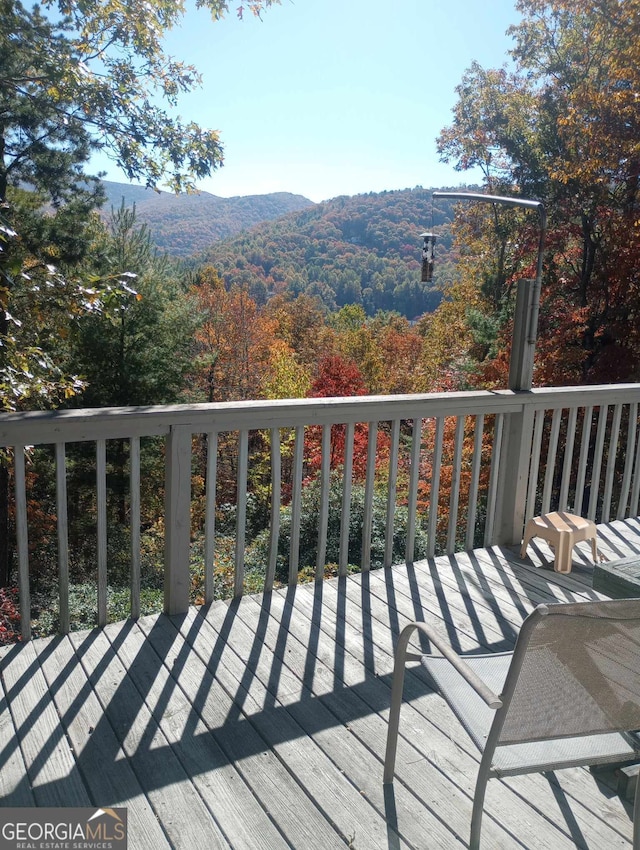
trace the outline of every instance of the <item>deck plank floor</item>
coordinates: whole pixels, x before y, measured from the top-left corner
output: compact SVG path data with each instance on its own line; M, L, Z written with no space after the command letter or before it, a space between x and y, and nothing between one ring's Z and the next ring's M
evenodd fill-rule
M381 782L395 640L402 626L414 619L426 619L460 650L511 648L524 617L541 601L596 598L586 544L576 548L572 573L563 576L543 567L552 557L546 544L533 541L526 561L507 548L480 550L225 602L174 617L157 616L0 650L0 806L127 806L130 850L184 848L260 850L332 848L442 850L466 846L479 755L441 698L432 692L419 670L408 674L393 792ZM489 782L482 844L488 848L630 848L632 811L617 797L615 773L576 769ZM640 552L640 521L633 519L599 526L600 549L608 560Z

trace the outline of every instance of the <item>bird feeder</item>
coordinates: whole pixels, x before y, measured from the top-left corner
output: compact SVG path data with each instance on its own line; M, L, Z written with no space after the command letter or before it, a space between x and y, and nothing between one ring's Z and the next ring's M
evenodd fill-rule
M433 232L422 233L423 242L422 257L422 263L421 282L431 282L433 278L434 259L436 236Z

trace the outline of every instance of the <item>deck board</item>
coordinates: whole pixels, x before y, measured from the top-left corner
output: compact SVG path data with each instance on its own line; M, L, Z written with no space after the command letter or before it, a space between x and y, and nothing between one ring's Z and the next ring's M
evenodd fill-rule
M395 642L402 627L413 619L426 619L460 651L511 649L523 619L538 602L600 598L592 589L588 547L577 547L572 574L560 575L547 568L553 557L545 543L535 540L523 561L514 550L497 547L430 560L189 610L183 617L158 616L0 650L0 805L128 806L130 850L185 848L255 850L353 848L360 850L450 850L466 846L479 755L442 699L432 691L420 670L408 672L400 730L396 778L392 790L381 783ZM630 805L618 799L613 773L573 769L545 775L530 775L489 782L483 828L484 845L494 848L630 848L631 839ZM640 552L640 521L627 519L599 527L599 549L610 559Z
M470 740L464 750L460 745L462 733L457 722L443 701L426 689L424 683L413 676L407 687L407 696L411 702L403 708L403 725L409 730L410 740L405 741L405 754L398 753L397 767L398 775L402 779L402 768L420 763L419 775L412 775L406 779L414 789L426 787L433 796L433 784L443 789L447 799L455 801L455 810L447 813L446 822L465 837L469 822L473 779L477 771L477 753ZM514 826L531 819L530 807L517 795L503 794L499 799L495 793L496 807L494 811L489 798L487 804L486 839L490 846L519 846ZM392 662L391 630L387 621L387 606L381 606L373 611L372 637L376 644L387 651L389 668ZM527 847L573 846L562 841L555 828L547 829L544 823L537 823L532 835L527 838ZM509 811L512 832L511 836L497 834L496 828L504 818L505 811ZM410 617L397 610L400 628L410 621ZM533 784L538 777L522 777L525 783ZM433 761L433 771L427 771L427 765ZM462 817L456 815L458 809L462 809ZM466 796L461 804L461 794ZM494 824L489 823L493 814ZM438 771L445 773L438 777ZM378 751L383 752L383 744Z
M136 670L129 670L118 652L138 630L135 624L129 622L110 626L101 632L73 634L72 639L88 670L90 680L104 711L104 722L111 725L126 756L126 760L133 770L170 843L177 847L183 836L189 840L197 824L198 840L206 836L211 848L223 848L228 846L162 731L135 683ZM105 754L107 764L119 774L123 769L122 760L115 758L113 751ZM105 806L104 801L96 800L97 805Z
M3 664L2 673L14 723L20 730L19 735L2 742L2 751L11 752L17 745L21 749L28 775L21 781L29 782L37 806L89 806L91 802L86 788L76 768L75 761L39 663L34 642L21 646L18 651L9 654L7 663Z
M323 840L328 847L343 845L302 789L294 781L279 759L273 741L261 734L261 730L248 721L238 701L229 696L229 689L235 690L235 683L226 666L216 663L216 677L212 677L201 657L214 658L215 636L194 610L173 624L166 621L161 631L154 625L148 631L148 639L158 651L165 653L168 666L181 666L178 679L199 718L196 722L202 723L225 755L228 764L237 763L240 773L227 793L223 793L216 808L221 810L227 833L240 846L276 847L289 846L286 836L293 831L286 827L284 836L279 834L271 819L278 825L284 820L290 807L298 807L302 822L289 837L291 841L308 842L309 847L316 847L316 841ZM183 641L184 633L177 630L176 625L183 626L190 641ZM183 646L189 649L181 663L176 652L184 654ZM140 625L147 631L152 621L148 618ZM225 659L233 655L227 644L224 653ZM185 730L185 737L195 733L194 728ZM234 799L226 799L230 791ZM233 837L232 831L243 833Z
M275 655L269 657L266 632L247 629L238 613L248 607L243 601L234 622L234 645L237 649L234 658L226 654L218 674L225 677L231 687L235 688L236 704L241 705L250 724L256 728L277 754L285 763L303 792L309 794L314 803L325 816L330 818L341 835L342 846L357 832L363 834L365 840L363 846L386 847L386 830L380 822L371 823L371 814L367 802L343 773L326 757L308 732L308 723L319 723L324 706L314 703L304 691L302 682L283 666ZM216 610L209 612L204 630L215 634ZM262 649L250 668L246 660L252 655L256 636ZM296 717L287 707L290 701L304 706L304 711ZM298 839L292 842L294 846L317 846ZM279 689L267 687L277 679ZM253 671L251 677L246 676L248 668ZM289 804L296 805L294 796Z
M41 667L70 745L76 756L76 761L92 802L107 800L127 806L129 827L137 835L140 848L151 850L166 848L170 846L140 784L119 743L111 725L104 721L104 712L69 638L34 642ZM103 770L106 753L118 764L118 771Z

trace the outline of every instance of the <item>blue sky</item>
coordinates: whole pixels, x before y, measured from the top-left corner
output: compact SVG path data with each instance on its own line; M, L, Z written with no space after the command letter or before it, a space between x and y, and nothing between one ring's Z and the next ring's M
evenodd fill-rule
M456 86L473 59L490 68L506 63L512 42L505 30L518 19L514 0L282 0L282 5L267 10L259 21L248 14L242 22L233 15L214 24L203 10L190 9L181 27L167 35L167 52L197 66L203 76L203 88L181 99L179 114L220 132L225 151L225 166L199 185L201 189L224 197L280 191L299 193L316 202L339 195L410 187L456 185L467 179L438 161L435 140L440 130L450 122ZM101 158L95 166L106 169L108 179L124 181L120 172Z

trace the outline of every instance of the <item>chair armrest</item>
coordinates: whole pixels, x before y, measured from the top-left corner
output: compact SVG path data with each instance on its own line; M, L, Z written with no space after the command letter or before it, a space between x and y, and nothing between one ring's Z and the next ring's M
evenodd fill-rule
M499 696L492 691L486 684L440 636L424 622L413 622L404 628L400 636L397 649L397 658L403 667L407 656L407 648L409 640L414 630L422 632L428 639L452 665L492 710L502 708L502 702Z

